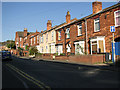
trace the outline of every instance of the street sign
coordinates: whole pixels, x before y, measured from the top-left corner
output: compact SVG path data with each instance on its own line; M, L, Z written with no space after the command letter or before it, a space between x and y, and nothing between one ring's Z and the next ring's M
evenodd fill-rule
M115 32L115 26L110 26L110 30L111 32Z
M114 38L115 26L110 26L110 30L113 34L113 43L112 48L113 48L112 52L113 52L112 56L113 58L113 62L115 62L115 43L114 45L115 41L114 43Z

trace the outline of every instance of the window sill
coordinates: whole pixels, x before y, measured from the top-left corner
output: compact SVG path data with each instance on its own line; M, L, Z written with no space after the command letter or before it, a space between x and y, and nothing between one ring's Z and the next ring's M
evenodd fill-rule
M65 39L69 39L71 38L67 38Z
M115 26L116 28L120 26L120 25L117 25Z
M98 31L94 31L94 33L100 32L100 30Z
M82 35L83 34L79 35L76 37L84 36Z

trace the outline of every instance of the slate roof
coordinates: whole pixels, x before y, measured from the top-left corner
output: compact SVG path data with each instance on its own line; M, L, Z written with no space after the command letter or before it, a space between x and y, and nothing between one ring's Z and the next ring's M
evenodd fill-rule
M18 31L18 36L20 37L24 37L24 32L22 32Z
M72 22L65 25L63 25L59 28L58 29L62 28L63 27L74 23L77 22L90 18L98 14L103 13L114 8L119 7L120 9L120 3L118 3L116 4L104 9L97 13L93 14L91 14L80 19L71 21ZM57 30L57 29L56 28L56 30Z
M20 31L18 31L18 36L20 37L24 37L24 32ZM27 36L30 34L36 33L34 32L27 32Z

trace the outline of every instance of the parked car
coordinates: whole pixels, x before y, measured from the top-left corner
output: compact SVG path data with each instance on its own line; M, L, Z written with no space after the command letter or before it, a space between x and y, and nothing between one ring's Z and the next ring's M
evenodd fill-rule
M0 51L0 58L3 60L12 60L12 57L10 52L8 51Z

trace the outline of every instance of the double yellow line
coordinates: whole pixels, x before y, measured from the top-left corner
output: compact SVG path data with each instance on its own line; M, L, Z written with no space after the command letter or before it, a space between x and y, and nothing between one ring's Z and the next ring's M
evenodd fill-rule
M39 87L43 90L51 90L51 88L50 87L45 85L45 84L31 76L20 70L14 66L10 64L6 64L6 66L7 66L16 72L20 75L22 76L33 83Z

